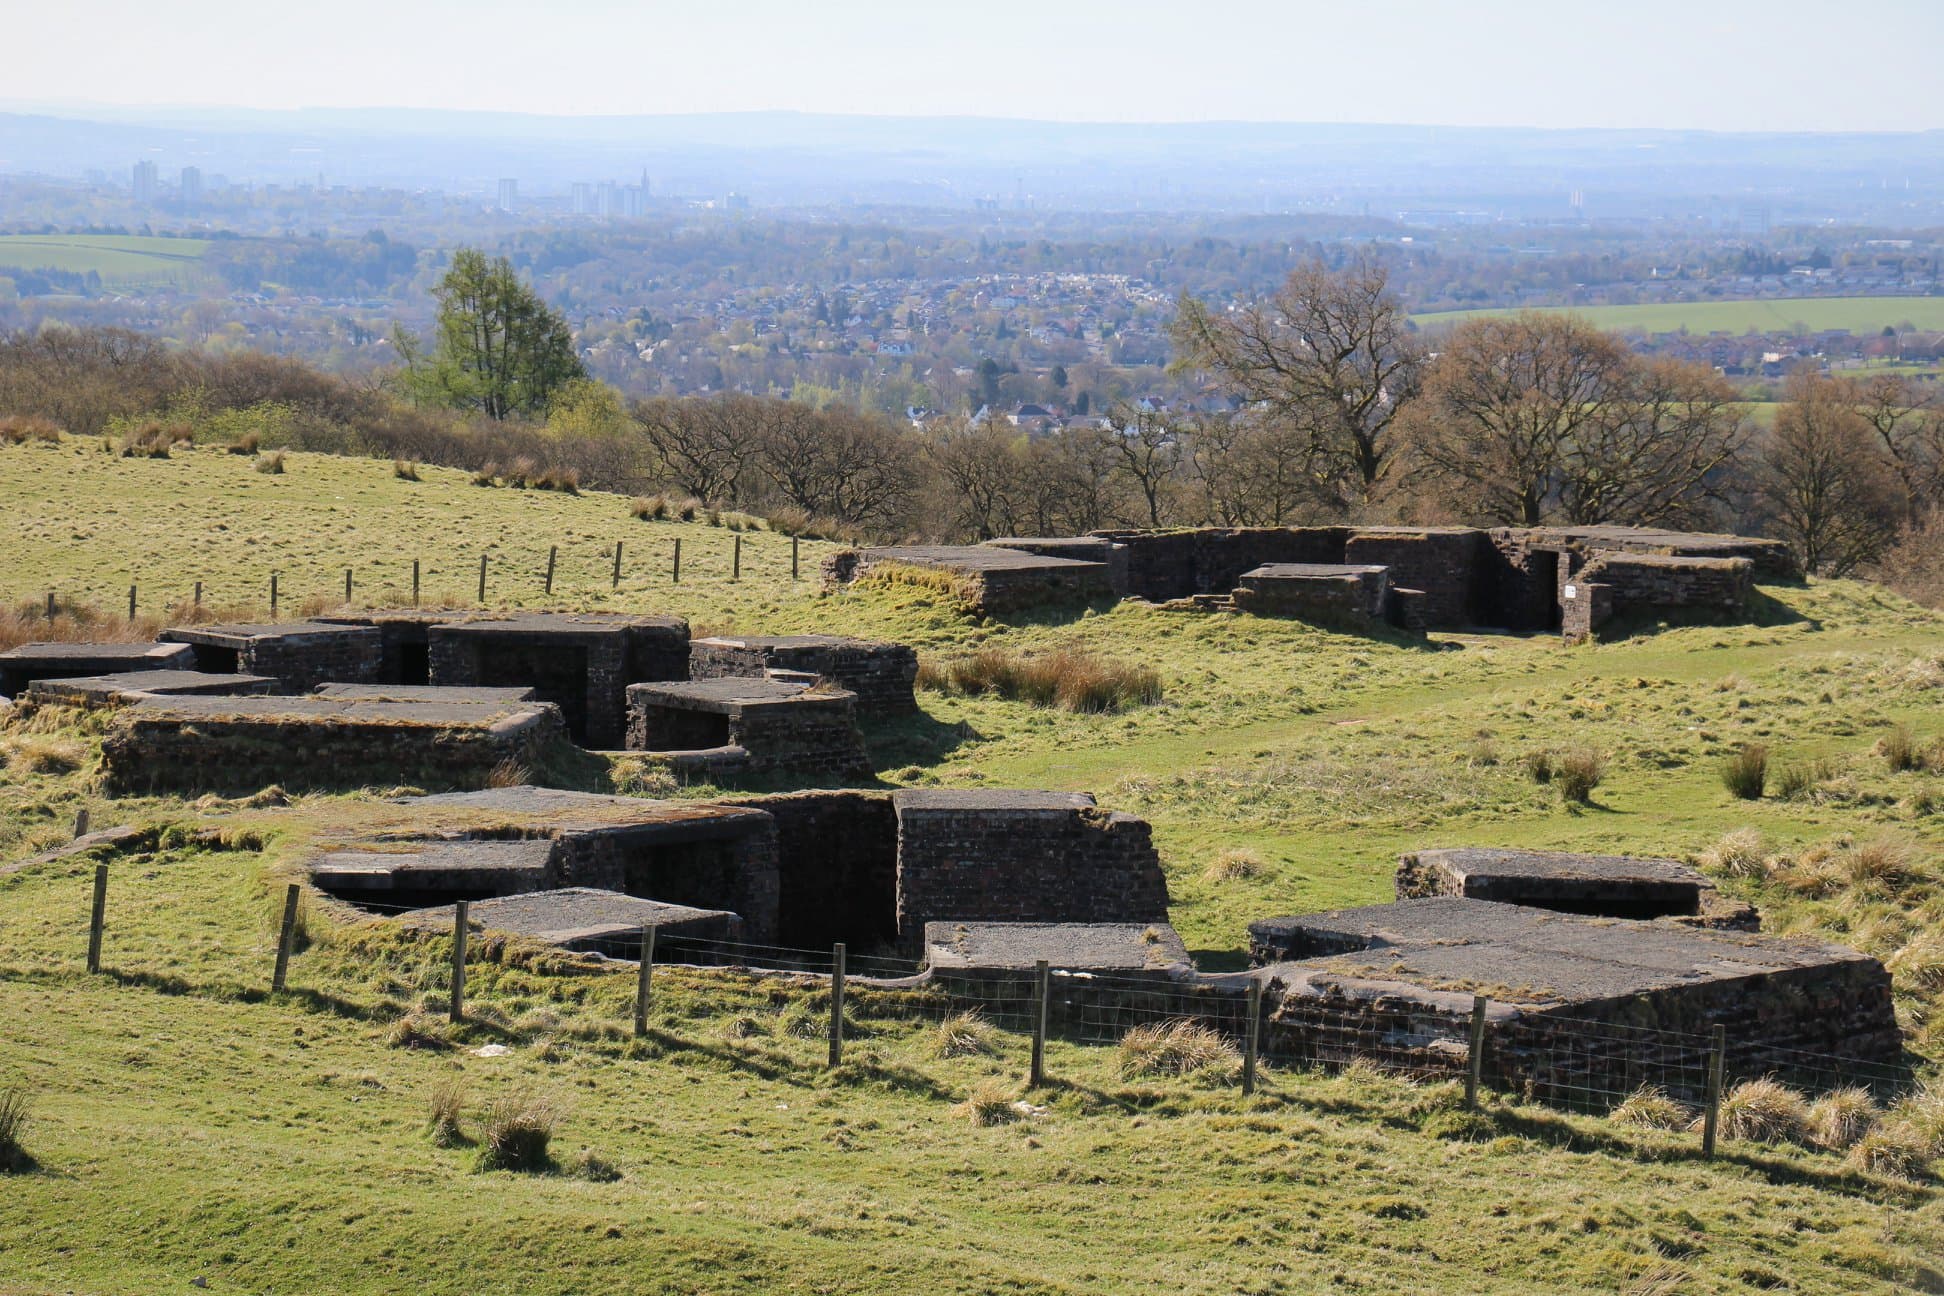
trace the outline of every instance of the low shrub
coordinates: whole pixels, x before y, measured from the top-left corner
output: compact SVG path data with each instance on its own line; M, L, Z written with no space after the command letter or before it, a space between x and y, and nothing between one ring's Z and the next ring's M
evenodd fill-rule
M533 477L531 483L535 489L556 491L571 495L578 495L580 486L580 474L578 469L567 467L548 467Z
M261 447L262 439L261 434L253 430L245 433L225 447L227 453L234 455L255 455Z
M498 1171L539 1172L554 1168L549 1147L559 1119L559 1110L552 1101L534 1091L518 1090L495 1098L487 1103L479 1117L479 1149L475 1167L482 1172Z
M1719 1132L1722 1137L1743 1141L1772 1142L1803 1139L1808 1130L1808 1104L1800 1093L1767 1077L1737 1083L1721 1098Z
M11 415L0 418L0 443L18 445L31 441L55 443L60 440L61 432L58 426L47 418L37 415Z
M155 420L149 420L135 427L120 437L116 444L117 451L122 457L164 459L169 458L171 450L178 445L193 445L193 432L188 424L180 422L165 423Z
M1760 876L1764 871L1769 852L1767 842L1759 830L1750 826L1728 832L1712 846L1701 852L1696 861L1705 869L1729 876L1742 877Z
M1877 743L1877 750L1892 772L1903 772L1918 769L1921 765L1921 749L1912 732L1906 725L1898 724Z
M466 1099L465 1081L455 1076L442 1081L431 1090L427 1098L427 1133L436 1146L455 1147L467 1143L461 1123Z
M1927 1174L1936 1154L1934 1144L1920 1129L1901 1121L1879 1122L1860 1136L1848 1150L1845 1165L1854 1171L1910 1181L1919 1180Z
M927 1052L936 1059L989 1055L995 1051L996 1031L980 1012L976 1009L953 1014L941 1021L927 1033Z
M17 1085L0 1090L0 1172L12 1172L31 1167L33 1163L22 1142L22 1135L31 1117L31 1103L28 1091Z
M1768 748L1762 743L1744 744L1735 754L1727 758L1722 767L1721 776L1725 788L1735 797L1745 800L1760 800L1766 789L1768 765Z
M971 695L991 695L1044 707L1055 707L1077 713L1107 713L1160 700L1163 692L1158 673L1150 668L1118 662L1082 650L1066 649L1036 655L989 649L952 661L942 668L946 690ZM941 677L935 670L928 679L934 686Z
M1844 1151L1853 1146L1880 1119L1881 1113L1871 1094L1864 1088L1852 1087L1833 1091L1810 1103L1806 1115L1806 1130L1810 1141L1821 1147L1834 1151Z
M1222 851L1208 866L1204 875L1208 881L1219 882L1245 880L1259 875L1265 869L1262 860L1251 851L1241 848L1232 848Z
M475 470L471 476L470 481L472 485L483 487L495 487L498 483L500 472L500 465L495 461L488 461Z
M1524 765L1528 778L1534 783L1543 785L1551 782L1555 773L1552 753L1542 750L1530 753L1525 757Z
M630 503L630 515L639 520L663 520L669 516L670 506L667 496L660 494L636 497Z
M1233 1078L1241 1068L1241 1053L1221 1033L1199 1022L1183 1019L1132 1028L1123 1035L1119 1045L1118 1066L1123 1078L1208 1074L1221 1079Z
M1583 804L1590 802L1592 792L1602 781L1605 761L1602 754L1592 748L1580 748L1566 753L1559 757L1553 776L1564 801Z
M507 466L502 474L507 485L517 489L523 489L535 483L541 472L539 463L534 457L522 455L516 458Z
M419 469L420 465L418 461L410 459L393 459L394 478L417 483L421 480Z
M258 457L254 465L255 471L268 475L283 475L286 470L286 457L283 451L271 451Z
M1658 1086L1644 1085L1635 1090L1609 1113L1609 1118L1618 1123L1655 1130L1684 1130L1690 1126L1695 1116L1694 1109L1673 1098Z
M1017 1099L1005 1083L992 1077L976 1082L966 1098L956 1109L975 1126L988 1127L1009 1123L1019 1119L1021 1114Z

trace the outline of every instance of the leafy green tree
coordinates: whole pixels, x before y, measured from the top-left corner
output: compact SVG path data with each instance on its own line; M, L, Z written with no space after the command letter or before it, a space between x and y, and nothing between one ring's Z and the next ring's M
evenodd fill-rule
M411 350L406 353L414 392L429 402L481 412L496 420L545 410L556 389L585 375L565 320L520 280L507 258L490 258L477 249L463 248L454 253L450 267L433 294L439 305L434 348L429 359L422 360Z

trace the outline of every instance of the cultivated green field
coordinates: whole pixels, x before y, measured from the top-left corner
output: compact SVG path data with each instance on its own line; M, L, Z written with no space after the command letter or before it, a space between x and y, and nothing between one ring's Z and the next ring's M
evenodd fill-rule
M1786 330L1801 327L1815 331L1840 329L1872 335L1887 327L1944 330L1944 297L1854 297L1775 300L1717 301L1677 304L1538 308L1544 313L1572 313L1603 329L1622 332L1661 333L1683 330L1696 334ZM1429 328L1458 323L1468 319L1517 313L1509 310L1427 312L1411 317L1421 327Z
M1000 1032L985 1055L938 1057L929 1023L859 1007L859 1036L838 1073L791 1024L816 1013L817 992L663 970L650 1037L627 1035L632 975L504 949L473 972L474 1022L454 1030L413 1012L443 1002L445 946L312 911L288 995L267 995L272 896L309 841L360 810L358 796L299 797L290 804L103 800L90 785L98 723L0 724L0 1086L26 1084L39 1112L24 1139L40 1170L0 1179L0 1293L210 1291L1127 1293L1944 1291L1944 1204L1935 1185L1853 1172L1828 1153L1732 1141L1713 1165L1694 1159L1693 1142L1500 1099L1480 1121L1454 1110L1453 1091L1373 1077L1278 1073L1249 1101L1217 1079L1128 1080L1108 1048L1053 1047L1051 1086L1006 1124L977 1127L958 1105L983 1080L1018 1090L1024 1042ZM1388 898L1397 851L1446 844L1527 845L1691 856L1738 828L1759 830L1773 866L1721 877L1783 929L1822 932L1899 961L1899 1009L1916 1049L1944 1053L1934 930L1944 921L1944 771L1891 769L1877 747L1901 723L1921 746L1944 737L1944 617L1855 581L1767 589L1759 625L1676 627L1573 650L1546 636L1362 637L1277 620L1168 612L1136 603L986 622L920 585L864 585L834 596L788 579L786 540L748 536L744 581L728 581L729 533L706 525L634 522L620 498L473 488L459 472L400 482L386 463L293 454L280 478L213 449L129 461L71 442L0 449L0 500L12 527L8 596L34 601L47 586L114 604L137 578L148 606L208 580L213 600L252 600L275 565L295 597L341 599L343 567L359 572L353 601L387 601L413 554L440 563L426 584L467 602L482 547L496 554L491 595L536 607L548 544L562 546L556 604L680 612L701 625L896 636L937 660L983 648L1085 647L1159 671L1165 699L1116 715L1076 715L1004 700L921 694L925 717L871 737L885 784L1081 788L1154 822L1182 934L1206 966L1235 966L1250 918ZM529 1088L559 1104L559 1174L474 1173L470 1149L437 1147L424 1133L428 1094L459 1080L471 1131L486 1101ZM116 864L105 978L81 974L90 859L7 869L64 832L84 804L95 821L179 826ZM1720 782L1721 761L1750 740L1769 744L1774 767L1813 770L1793 796L1736 801ZM1571 806L1526 773L1528 755L1592 748L1607 768L1590 806ZM610 594L605 556L616 536L643 562ZM583 1149L619 1170L618 1181L570 1173ZM686 570L675 587L661 563L680 536ZM1843 842L1885 844L1865 874ZM1209 870L1240 849L1255 869Z
M207 240L115 235L0 235L0 275L11 269L52 269L76 273L97 272L105 284L127 287L188 283L194 277L207 246Z

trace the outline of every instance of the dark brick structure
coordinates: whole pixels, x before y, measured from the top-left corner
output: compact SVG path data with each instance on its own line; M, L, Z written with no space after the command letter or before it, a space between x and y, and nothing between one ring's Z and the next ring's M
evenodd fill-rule
M898 826L898 930L901 941L915 948L927 923L943 920L1143 923L1168 921L1168 891L1147 823L1131 815L1100 810L1089 794L988 790L906 790L892 795Z
M469 927L506 933L570 950L631 959L640 958L644 927L656 928L657 948L665 954L679 950L683 943L741 941L741 918L734 913L660 902L596 888L572 887L485 900L469 905ZM451 932L456 917L453 905L414 910L400 916L400 923L436 932Z
M573 739L589 747L610 750L621 748L625 732L626 686L635 682L686 679L689 643L688 624L679 618L609 614L548 613L473 617L436 623L428 627L429 682L436 685L531 686L540 699L559 706Z
M320 622L376 628L380 635L381 651L379 668L374 682L387 685L423 685L430 682L429 635L432 626L467 618L467 613L413 609L393 609L324 615L314 618Z
M480 787L503 761L531 767L553 757L565 736L558 709L542 704L401 703L306 697L146 697L118 710L103 740L103 781L110 795L161 792L253 791L276 783L285 787L329 789L361 786Z
M1240 576L1232 598L1237 610L1263 616L1293 616L1315 621L1366 624L1382 621L1388 615L1390 602L1389 569L1383 566L1277 563L1254 568Z
M839 940L860 951L895 945L897 937L896 899L898 864L897 821L889 792L820 790L723 800L721 804L761 811L770 816L776 826L779 881L779 943L799 949L827 949Z
M759 677L779 672L827 682L855 694L858 719L868 722L911 714L917 710L913 688L918 668L917 653L908 645L821 634L775 636L720 635L690 641L689 678L695 680L729 677Z
M197 668L193 649L176 643L53 642L24 644L0 653L0 696L19 698L35 680L88 677L134 672L185 671Z
M279 680L285 693L304 693L324 682L376 682L382 657L382 635L375 628L315 622L266 624L215 624L171 628L162 634L162 640L190 645L194 654L194 668L205 673L241 673L268 676Z
M836 781L869 777L872 771L855 718L855 695L841 689L772 679L731 677L678 682L631 684L627 689L627 749L694 757L701 768L714 777L742 773L760 776L816 777Z

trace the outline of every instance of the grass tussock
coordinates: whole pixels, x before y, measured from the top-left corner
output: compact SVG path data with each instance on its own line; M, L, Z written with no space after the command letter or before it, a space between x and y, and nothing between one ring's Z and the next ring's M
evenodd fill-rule
M674 773L661 763L637 756L627 756L614 760L609 771L610 782L618 794L654 798L662 798L674 795L682 787Z
M1917 1181L1926 1177L1937 1154L1936 1144L1924 1131L1905 1121L1883 1121L1861 1134L1848 1150L1844 1165L1857 1172L1907 1181Z
M23 1133L31 1117L31 1101L27 1090L17 1085L0 1090L0 1172L11 1172L31 1166L33 1162L25 1150L22 1139Z
M502 474L505 484L513 489L525 489L536 483L541 474L541 467L538 460L531 456L522 455L515 458L507 465Z
M148 420L131 428L114 442L115 452L125 458L167 459L176 447L193 445L193 431L187 422Z
M467 1090L462 1078L455 1076L439 1082L427 1095L427 1134L436 1146L451 1148L464 1145L467 1141L462 1124L463 1113L467 1102Z
M0 444L17 445L29 442L58 443L61 438L61 429L52 420L38 415L9 415L0 418Z
M1562 800L1575 804L1590 803L1592 791L1602 782L1606 761L1602 753L1592 748L1579 748L1564 753L1557 758L1554 769L1553 781L1559 790Z
M1719 1135L1727 1139L1769 1143L1804 1140L1809 1130L1809 1105L1801 1093L1768 1077L1737 1083L1721 1097Z
M1751 826L1730 831L1697 856L1697 863L1708 872L1733 877L1759 877L1764 872L1769 856L1768 843L1760 831Z
M499 484L500 466L497 461L488 461L475 470L470 477L470 483L475 486L492 488Z
M1776 783L1776 795L1785 800L1794 801L1812 798L1821 787L1838 777L1840 771L1835 762L1826 757L1790 763L1778 772Z
M496 789L523 786L532 781L532 775L527 766L511 757L506 757L497 762L487 774L486 787Z
M259 456L253 464L256 472L267 475L283 475L286 471L286 454L281 451L270 451Z
M1133 1027L1123 1035L1118 1048L1118 1068L1123 1079L1201 1075L1227 1080L1239 1073L1242 1060L1238 1049L1218 1031L1194 1020L1181 1019L1163 1023Z
M1018 1101L1010 1087L996 1078L987 1078L978 1082L972 1087L966 1099L957 1105L956 1110L974 1126L989 1127L1011 1123L1019 1119L1021 1114Z
M1609 1113L1610 1120L1632 1127L1668 1131L1684 1130L1692 1124L1696 1114L1692 1108L1670 1096L1659 1086L1643 1085L1632 1093Z
M1809 1104L1806 1114L1806 1132L1809 1140L1818 1146L1831 1151L1846 1151L1858 1142L1881 1119L1881 1111L1868 1090L1852 1086L1825 1094Z
M482 1171L544 1172L553 1168L550 1145L562 1113L553 1101L533 1090L516 1090L490 1100L480 1113L476 1169Z
M56 735L28 733L11 737L0 742L0 755L4 756L6 770L16 778L37 775L53 776L69 773L81 768L87 758L88 748L80 742Z
M1891 772L1905 772L1922 768L1922 750L1909 726L1898 724L1876 744L1876 751L1883 759Z
M420 469L420 461L413 459L400 458L393 460L393 474L395 479L413 482L421 482Z
M228 454L242 456L255 456L259 451L262 444L261 434L255 431L247 431L224 448Z
M1769 752L1765 743L1747 743L1723 762L1721 777L1724 787L1735 797L1744 800L1760 800L1764 794L1767 786Z
M1219 853L1206 868L1204 876L1210 882L1226 882L1246 880L1260 875L1266 867L1258 855L1244 848L1230 848Z
M991 696L1084 714L1103 714L1160 701L1163 693L1159 675L1151 668L1115 661L1084 650L1066 649L1036 654L987 649L921 673L921 686L971 696Z
M555 491L569 495L579 496L581 476L578 469L569 467L549 467L532 477L531 484L534 489Z
M969 1056L989 1056L997 1051L997 1031L980 1011L974 1009L953 1014L941 1021L926 1034L926 1050L930 1056L939 1060Z
M670 501L666 495L658 493L654 495L634 497L630 502L629 507L630 516L638 520L667 520L670 512Z

